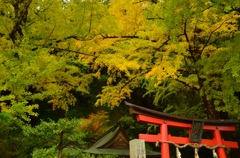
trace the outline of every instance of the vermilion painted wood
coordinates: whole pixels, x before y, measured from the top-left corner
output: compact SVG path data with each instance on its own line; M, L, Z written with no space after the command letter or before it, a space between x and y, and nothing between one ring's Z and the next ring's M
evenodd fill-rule
M171 120L183 123L187 123L191 124L193 121L193 120L197 121L204 122L205 125L224 126L222 125L229 126L234 126L239 125L240 121L232 119L228 120L216 120L202 119L198 119L190 118L179 116L169 114L162 112L157 111L139 106L131 103L125 102L126 105L130 107L129 110L130 114L142 115L154 117L154 118L158 118L166 120Z
M143 134L139 134L139 138L144 140L148 142L153 142L162 141L161 150L162 158L170 158L169 151L169 146L165 141L169 141L173 142L177 144L182 144L191 143L190 139L185 137L179 137L168 135L168 127L172 127L181 128L187 129L189 131L189 135L191 135L192 121L199 121L204 122L203 130L208 130L213 132L214 139L201 139L199 145L204 144L208 146L222 145L226 145L227 147L234 148L238 148L238 143L231 141L226 141L221 138L221 131L225 131L234 132L235 130L235 126L239 124L239 120L215 120L195 119L189 118L168 114L145 108L140 106L125 102L125 104L129 106L129 110L130 114L134 114L137 116L137 120L140 122L155 124L160 126L160 134L156 135ZM217 150L219 158L226 158L225 152L223 148L218 148Z
M160 127L161 136L161 140L166 141L168 141L168 128L167 124L162 124ZM162 157L163 158L170 158L169 145L170 144L166 143L163 142L161 146L161 151L165 151L161 153Z
M174 120L169 120L147 116L141 114L137 114L137 121L159 125L161 134L156 135L144 134L139 134L139 139L143 139L147 142L156 142L160 140L163 141L170 141L175 143L176 144L185 144L190 143L190 139L186 137L179 137L168 135L168 126L187 129L188 129L190 134L191 130L192 124L183 122L179 122ZM213 134L214 138L212 139L201 139L201 142L196 144L202 145L200 144L204 144L208 146L223 145L224 145L230 148L238 148L238 143L236 142L223 140L221 137L220 131L225 131L234 132L235 130L235 126L219 125L220 126L208 125L204 125L202 130L208 130L213 131ZM170 158L169 149L169 144L167 143L162 142L161 148L161 152L162 158ZM221 158L226 158L225 148L217 148L218 157ZM192 143L190 144L194 144L196 143Z
M225 145L230 148L239 148L239 146L237 142L229 141L225 141L223 138L222 140L222 144Z
M213 133L214 137L216 140L216 144L223 144L221 137L220 131L216 129ZM226 154L224 148L217 148L217 152L220 158L226 158Z
M164 120L168 126L180 128L190 129L192 126L192 124L179 122L170 120L167 120L156 118L143 115L137 115L137 121L142 122L153 124L159 125L164 124ZM216 130L217 127L218 129L218 130L222 131L226 131L233 132L236 130L235 126L218 126L204 125L203 130L212 130L212 131Z
M218 144L219 145L225 145L229 147L230 148L238 148L238 143L236 142L230 141L226 141L222 139L222 143L221 144L217 143L216 139L215 138L213 139L201 139L203 140L199 143L190 143L190 139L187 137L180 137L168 135L168 139L167 140L176 143L174 144L178 144L183 145L188 143L191 144L196 144L200 145L201 144L205 144L209 146L214 146ZM160 134L156 135L146 134L139 134L139 139L142 139L146 141L147 142L151 142L155 143L159 140L162 140L162 135Z

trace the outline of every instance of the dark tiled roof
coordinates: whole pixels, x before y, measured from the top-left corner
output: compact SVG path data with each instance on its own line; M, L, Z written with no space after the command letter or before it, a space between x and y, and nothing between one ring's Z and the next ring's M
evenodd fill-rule
M91 147L83 151L85 152L93 154L111 154L125 156L129 156L129 140L127 136L125 134L122 128L118 125L116 125L106 132L101 136L98 139ZM122 138L127 142L127 148L111 148L111 145L108 144L114 141L113 140L117 138L120 135L126 138ZM160 153L158 152L150 151L146 151L146 154L149 155L160 155Z
M98 140L89 148L98 148L103 146L117 136L117 135L120 130L120 126L115 126L113 127L106 132L101 136L98 138Z

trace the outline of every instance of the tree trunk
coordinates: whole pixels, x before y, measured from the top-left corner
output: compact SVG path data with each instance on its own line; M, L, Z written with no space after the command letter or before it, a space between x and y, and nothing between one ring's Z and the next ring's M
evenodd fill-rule
M62 149L63 151L62 147L59 147L59 151L58 158L62 158Z
M205 109L207 116L208 119L217 119L218 117L218 115L217 115L213 101L214 100L209 100L208 101L207 96L205 93L202 97ZM200 90L204 88L204 84L203 84L205 80L205 79L200 77L199 71L196 71L197 77L198 77L198 81L200 89L199 88L199 93L200 95Z
M59 149L58 158L62 158L63 142L63 134L65 133L61 132L59 136L60 138Z
M208 119L218 119L218 117L217 113L215 109L215 107L212 100L207 100L207 98L205 94L203 97L203 100L206 112Z
M213 100L207 100L205 95L204 97L203 95L203 100L206 111L206 112L208 119L229 119L228 113L227 112L219 111L219 112L215 110L215 106L213 102ZM224 103L221 103L221 106L224 106Z

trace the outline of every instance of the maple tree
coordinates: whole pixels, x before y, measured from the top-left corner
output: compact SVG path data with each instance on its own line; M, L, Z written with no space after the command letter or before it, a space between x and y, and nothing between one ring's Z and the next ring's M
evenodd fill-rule
M88 133L88 134L91 139L97 138L103 134L108 128L107 129L106 125L109 121L108 115L107 115L108 113L104 111L99 111L95 114L90 114L88 118L80 118L80 120L84 123L82 124L75 129L78 131L80 131Z

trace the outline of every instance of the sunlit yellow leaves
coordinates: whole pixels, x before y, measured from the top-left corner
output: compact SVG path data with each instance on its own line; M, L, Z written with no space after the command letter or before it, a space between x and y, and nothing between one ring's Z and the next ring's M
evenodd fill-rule
M115 54L114 56L110 54L107 54L103 56L105 58L101 58L99 57L96 61L96 62L100 61L104 63L105 63L105 64L108 68L108 73L115 73L116 71L120 71L125 72L128 77L130 75L129 70L136 70L140 68L140 65L136 62L138 61L129 61L125 58L123 58L125 57L120 55L122 54Z
M45 90L48 92L46 93L52 97L52 99L48 102L53 104L53 109L60 108L67 110L69 105L74 105L76 101L76 99L71 92L73 88L82 93L88 93L88 88L89 84L92 80L92 76L87 74L81 77L74 76L72 75L80 72L78 72L79 70L74 67L68 66L70 67L63 67L58 69L54 71L50 74L48 74L48 78L42 81L40 86Z
M143 22L144 18L142 15L142 3L132 0L133 1L119 0L112 0L110 6L110 11L117 19L120 30L121 35L125 35L125 36L137 34L135 33L140 30L142 25L142 20Z
M131 92L137 87L144 87L150 79L154 88L161 85L167 79L178 81L188 87L201 88L199 83L209 78L212 71L202 71L209 64L208 70L214 65L207 62L222 51L227 51L228 47L224 43L238 33L239 25L239 13L231 10L232 3L225 2L226 7L207 0L178 0L158 1L154 3L149 0L112 0L104 3L92 0L63 2L58 0L41 1L33 0L28 11L26 22L20 27L22 31L16 38L17 44L9 39L9 35L20 14L15 13L11 4L7 2L0 2L1 17L0 22L0 69L0 75L5 77L0 80L2 92L8 90L10 94L0 100L7 103L14 101L21 108L29 105L28 101L43 100L53 105L53 109L60 108L67 110L69 105L73 105L76 101L73 91L78 93L89 94L89 85L95 76L98 80L104 78L104 86L98 97L97 105L107 105L111 107L118 106L122 101L131 96ZM3 110L10 110L11 104L2 104ZM22 109L22 113L30 113L31 108ZM238 75L238 71L234 70L234 76ZM221 71L216 68L215 73Z
M38 116L38 113L34 112L34 109L38 109L39 107L39 105L37 104L32 104L34 105L30 105L26 106L28 107L28 109L27 113L30 115L34 116Z
M216 38L216 35L218 39L219 38L219 34L221 34L220 38L230 37L234 35L238 28L237 22L239 17L240 16L235 13L237 12L232 12L228 14L223 14L219 15L219 12L216 12L213 7L212 9L211 7L208 9L204 10L202 16L198 18L192 18L191 21L191 25L187 27L192 29L187 30L189 31L188 32L189 38L193 40L194 38L194 36L200 38L207 40L212 40ZM195 32L194 30L195 28Z
M224 50L228 48L221 47L223 48L218 48L212 45L208 45L210 46L206 46L206 47L202 53L202 56L205 57L213 57L215 54Z
M116 106L119 106L122 101L127 98L130 98L132 90L126 86L123 85L125 84L120 84L120 85L112 87L111 86L107 86L103 87L102 94L99 94L97 97L99 98L95 104L97 106L101 106L105 105L110 107L112 108Z
M146 79L155 79L155 78L157 79L157 83L154 85L157 86L162 83L162 81L168 77L177 78L176 71L177 73L177 67L174 67L176 66L172 64L167 62L163 62L162 64L154 66L155 67L152 67L151 71L146 74Z
M172 78L194 89L200 89L199 78L207 78L196 70L200 60L203 58L211 58L219 52L226 49L225 46L219 45L218 41L225 40L235 34L238 28L237 21L239 17L236 13L232 12L228 14L222 12L219 8L213 7L206 1L167 1L163 3L152 4L150 3L143 5L144 3L134 1L116 0L110 2L110 13L114 15L121 34L113 36L119 39L123 36L130 36L124 41L115 41L110 44L107 40L103 38L101 43L106 44L104 49L99 47L99 55L96 59L94 68L99 68L100 62L104 66L108 68L109 77L107 81L107 85L99 95L99 99L96 105L103 105L116 106L121 102L120 87L124 82L127 86L122 87L134 87L133 84L137 79L140 76L147 80L156 80L155 87L160 85L167 78ZM116 75L120 72L124 72L119 75ZM138 15L137 20L135 15ZM98 75L101 73L98 70Z
M88 93L88 87L92 80L92 75L82 73L80 69L75 65L82 64L78 61L74 61L71 52L66 55L63 53L57 55L49 53L54 49L48 48L44 48L34 51L31 50L32 48L27 41L22 43L22 47L19 47L8 52L1 52L0 66L2 75L3 76L0 82L2 85L0 89L9 93L8 95L4 95L0 97L2 104L2 108L6 111L12 114L28 121L29 119L27 115L37 116L33 109L39 108L37 104L29 105L29 102L35 102L35 100L45 100L52 104L54 109L61 108L67 111L69 106L70 105L75 105L76 99L73 93L73 89L83 94ZM60 48L64 48L67 44L62 41L59 45Z
M75 41L75 45L79 48L81 47L81 41Z
M12 105L10 106L3 106L5 111L3 112L6 112L13 116L15 119L20 118L25 121L30 121L30 116L38 116L38 115L35 111L34 113L34 109L38 109L40 107L36 104L30 105L29 106L27 101L20 102L12 101Z
M68 111L69 107L69 105L74 105L76 101L76 98L72 95L74 94L72 94L67 91L63 91L62 93L58 92L60 93L55 93L55 96L51 96L54 98L50 100L47 102L52 104L52 109L55 110L57 108L61 108L67 111Z

